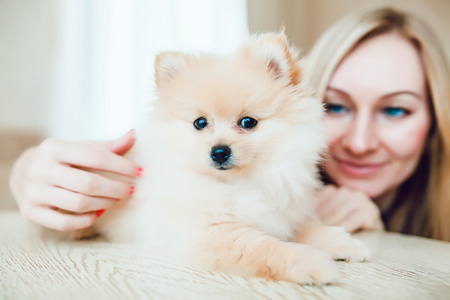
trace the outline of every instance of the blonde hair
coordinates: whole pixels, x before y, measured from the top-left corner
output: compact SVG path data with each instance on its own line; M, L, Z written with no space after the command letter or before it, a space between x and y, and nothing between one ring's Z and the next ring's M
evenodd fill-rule
M322 99L327 88L329 80L339 64L358 44L371 37L394 31L409 39L418 50L424 64L433 118L433 124L430 130L428 141L418 167L410 178L401 185L398 193L386 222L387 229L395 231L418 235L450 241L450 81L449 66L443 49L435 35L423 21L413 15L390 8L380 8L356 12L344 18L324 33L307 56L306 72L309 84L316 89L315 96Z

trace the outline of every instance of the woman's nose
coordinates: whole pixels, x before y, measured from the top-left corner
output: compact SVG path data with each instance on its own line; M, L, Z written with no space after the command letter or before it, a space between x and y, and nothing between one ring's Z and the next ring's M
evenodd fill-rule
M372 152L379 146L379 141L376 130L376 125L372 119L368 114L358 114L355 118L351 123L343 139L344 148L346 149L354 155L361 156Z

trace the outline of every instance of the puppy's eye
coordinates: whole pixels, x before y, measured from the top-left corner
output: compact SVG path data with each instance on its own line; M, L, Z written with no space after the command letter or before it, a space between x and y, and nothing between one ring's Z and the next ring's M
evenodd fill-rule
M201 130L205 128L206 126L207 128L208 123L206 119L203 117L201 117L197 119L193 122L194 127L198 130Z
M258 121L256 119L249 117L245 117L241 119L238 124L243 128L246 129L251 129L255 127L257 125Z

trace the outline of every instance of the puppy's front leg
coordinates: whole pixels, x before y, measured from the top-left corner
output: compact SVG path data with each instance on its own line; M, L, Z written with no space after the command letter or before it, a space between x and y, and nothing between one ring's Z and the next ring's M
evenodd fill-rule
M363 261L370 258L370 252L367 246L362 242L354 238L341 227L333 226L326 226L321 224L319 220L312 218L296 233L297 242L308 244L322 251L329 253L335 260L356 261Z
M257 276L277 280L285 280L303 284L316 284L321 285L336 282L339 276L339 272L337 267L330 256L307 245L280 241L255 228L243 226L236 222L224 222L212 224L205 241L202 246L206 252L206 257L201 257L208 262L211 268L246 276Z

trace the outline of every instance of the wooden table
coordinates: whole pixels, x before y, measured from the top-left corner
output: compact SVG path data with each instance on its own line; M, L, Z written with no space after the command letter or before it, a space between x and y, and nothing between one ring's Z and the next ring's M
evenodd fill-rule
M256 278L248 279L221 273L210 272L175 263L161 255L152 254L135 247L111 244L101 239L86 241L67 241L60 235L41 230L36 226L26 221L16 211L0 213L0 299L182 299L443 299L450 299L450 243L390 233L369 232L357 234L356 237L369 244L374 254L372 261L363 263L353 263L337 262L342 272L342 283L325 287L303 286L286 282L275 282Z

